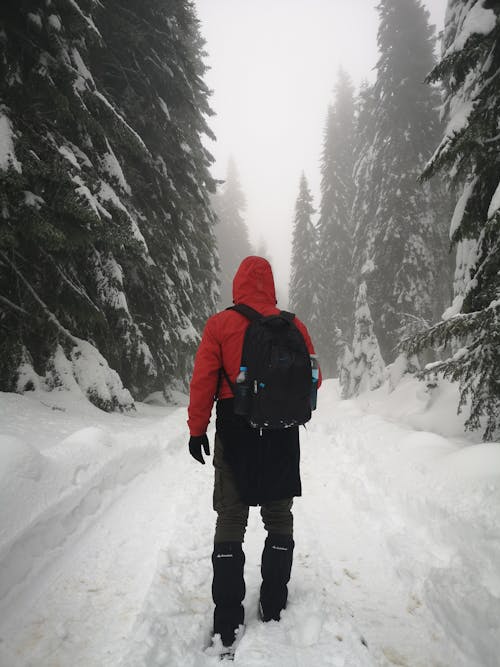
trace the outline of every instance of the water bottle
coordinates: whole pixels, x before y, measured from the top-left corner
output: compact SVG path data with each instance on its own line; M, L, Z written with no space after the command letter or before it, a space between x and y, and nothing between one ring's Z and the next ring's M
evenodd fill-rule
M249 386L247 380L247 366L240 366L240 370L238 375L236 378L236 388L234 404L234 413L240 415L247 415L249 410Z
M246 380L247 367L245 366L240 366L240 370L238 375L236 379L236 383L239 384L244 384Z
M319 377L319 367L317 355L312 354L310 355L311 365L312 378L311 395L311 410L315 410L317 406L317 393Z

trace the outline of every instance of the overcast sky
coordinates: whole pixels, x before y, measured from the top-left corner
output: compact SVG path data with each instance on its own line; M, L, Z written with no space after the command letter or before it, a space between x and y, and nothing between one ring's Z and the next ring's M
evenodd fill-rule
M206 41L207 64L211 67L205 78L213 91L212 106L217 115L210 122L218 141L208 145L216 160L213 172L217 178L224 178L228 157L234 156L239 170L241 183L248 202L246 217L252 242L265 241L270 253L282 306L286 307L286 293L289 276L290 245L295 201L301 172L305 172L314 194L315 206L319 205L319 162L327 108L331 100L338 69L341 65L350 75L356 87L365 78L373 81L377 54L376 38L378 22L375 0L196 0L202 33ZM431 21L441 31L447 0L426 0L425 4L431 13Z

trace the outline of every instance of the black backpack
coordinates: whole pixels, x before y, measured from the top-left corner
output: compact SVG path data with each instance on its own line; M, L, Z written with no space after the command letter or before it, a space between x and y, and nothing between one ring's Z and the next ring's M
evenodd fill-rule
M311 395L312 379L310 355L303 337L294 322L295 314L284 311L270 316L264 316L252 308L243 304L237 304L227 310L234 310L251 320L245 333L240 366L247 368L245 381L234 384L230 381L225 370L221 369L234 394L234 412L245 417L252 427L263 429L282 429L306 423L311 417Z

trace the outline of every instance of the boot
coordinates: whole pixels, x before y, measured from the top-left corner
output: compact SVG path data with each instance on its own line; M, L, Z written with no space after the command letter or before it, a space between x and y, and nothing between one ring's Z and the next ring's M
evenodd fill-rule
M244 609L242 603L245 596L245 584L243 575L245 558L241 542L221 542L215 544L212 556L213 570L212 597L215 605L214 616L214 634L220 634L223 646L231 646L235 640L235 631L244 621Z
M280 612L286 607L288 595L287 585L290 579L293 556L294 542L291 535L269 534L266 539L261 562L262 583L260 593L260 609L261 619L265 622L272 620L280 621Z

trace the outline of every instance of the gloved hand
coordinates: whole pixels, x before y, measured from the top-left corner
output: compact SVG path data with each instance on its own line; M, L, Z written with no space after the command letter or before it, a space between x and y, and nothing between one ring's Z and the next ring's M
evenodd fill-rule
M205 464L201 449L202 449L202 445L204 451L207 456L210 455L210 451L208 438L206 434L199 436L191 436L189 442L189 451L192 457L196 460L202 464Z

